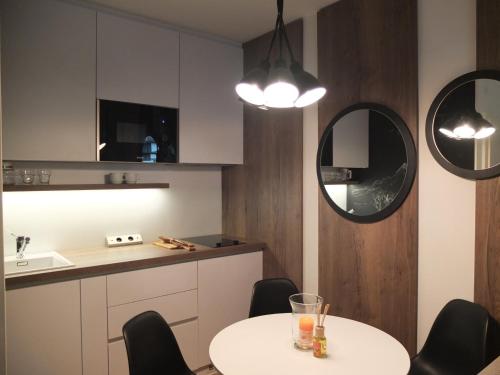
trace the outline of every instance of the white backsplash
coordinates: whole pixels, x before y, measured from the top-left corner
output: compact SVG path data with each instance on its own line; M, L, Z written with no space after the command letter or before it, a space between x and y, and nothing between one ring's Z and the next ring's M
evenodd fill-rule
M122 164L104 166L97 164L91 166L84 164L77 165L46 163L31 164L27 163L15 163L15 168L52 168L52 184L79 183L103 183L105 174L112 172L131 171L139 174L140 182L170 182L170 189L67 191L28 192L8 192L3 194L4 239L5 255L15 254L15 240L10 234L31 236L31 241L25 252L57 251L104 246L105 235L141 233L145 242L151 242L161 235L180 237L220 233L222 209L221 196L221 174L220 167L168 166L133 166Z

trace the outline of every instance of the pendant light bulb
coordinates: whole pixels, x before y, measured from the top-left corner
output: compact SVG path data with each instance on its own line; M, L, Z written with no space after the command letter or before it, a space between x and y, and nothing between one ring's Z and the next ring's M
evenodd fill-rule
M305 92L301 95L299 97L296 101L295 103L295 107L302 108L310 105L313 104L322 98L326 93L326 89L323 87L318 87L313 89L312 89Z
M269 74L268 85L264 90L265 106L273 108L293 108L295 100L299 97L299 91L295 84L294 79L284 60L278 59Z
M312 104L318 101L326 94L326 90L313 75L303 70L303 68L295 61L290 68L293 74L294 78L297 83L300 93L298 98L295 102L295 107L302 108Z
M240 98L249 103L259 106L265 103L264 93L258 85L244 82L241 82L236 85L236 91Z
M253 69L236 85L235 89L240 98L245 101L254 105L261 106L265 104L265 100L264 93L263 89L266 83L269 67L269 62L262 62L258 67Z
M474 138L475 132L474 128L472 127L467 123L465 123L453 129L453 132L456 137L456 138L465 139L469 139Z
M446 136L450 138L452 138L457 139L456 135L450 130L445 128L439 128L439 131Z
M490 137L496 130L494 127L483 127L477 132L476 133L474 136L475 139L482 139Z

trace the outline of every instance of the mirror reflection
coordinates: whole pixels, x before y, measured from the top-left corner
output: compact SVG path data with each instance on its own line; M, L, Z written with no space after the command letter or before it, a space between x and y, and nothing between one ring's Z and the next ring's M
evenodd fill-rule
M500 119L500 82L493 79L478 79L464 83L448 93L439 106L434 117L433 134L436 146L440 154L453 165L469 170L482 170L494 167L500 163L500 133L499 129Z
M333 124L328 127L322 139L320 159L320 182L323 186L323 191L334 204L333 208L355 216L365 216L377 214L393 203L403 187L408 167L408 158L403 137L395 123L387 116L379 111L370 109L358 109L346 114Z

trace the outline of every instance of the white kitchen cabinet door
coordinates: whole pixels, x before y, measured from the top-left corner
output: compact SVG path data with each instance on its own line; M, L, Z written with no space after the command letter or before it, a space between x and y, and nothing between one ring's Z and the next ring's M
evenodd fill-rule
M97 18L97 98L112 100L177 108L179 103L179 32L127 18L99 12Z
M108 321L107 312L106 283L106 276L100 276L81 280L81 314L82 336L82 353L83 375L108 375L108 358L107 351L108 347L107 332Z
M243 72L243 53L241 47L214 41L187 34L181 33L180 52L180 97L179 130L179 162L187 163L243 164L243 105L238 99L234 86L241 80Z
M3 0L1 4L2 44L3 155L3 159L12 160L96 161L96 128L95 124L96 108L95 99L96 87L95 83L96 67L96 11L55 0Z
M238 321L248 318L251 297L254 283L262 278L262 270L263 264L261 251L244 254L203 260L198 262L198 304L199 314L198 318L199 332L198 344L199 343L198 355L200 366L208 365L210 361L208 350L210 343L215 335L224 328Z
M80 307L80 281L78 280L6 291L6 326L7 348L7 374L12 375L24 375L28 374L47 375L63 374L68 375L82 375L82 357Z

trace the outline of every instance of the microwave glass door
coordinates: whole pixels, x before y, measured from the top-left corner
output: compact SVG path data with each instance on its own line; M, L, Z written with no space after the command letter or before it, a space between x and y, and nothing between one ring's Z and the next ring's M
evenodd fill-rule
M99 100L99 129L98 152L100 161L149 162L177 163L178 159L178 109L105 100Z

